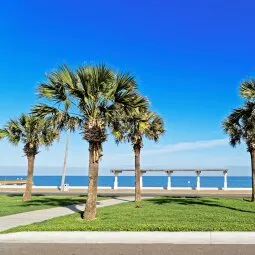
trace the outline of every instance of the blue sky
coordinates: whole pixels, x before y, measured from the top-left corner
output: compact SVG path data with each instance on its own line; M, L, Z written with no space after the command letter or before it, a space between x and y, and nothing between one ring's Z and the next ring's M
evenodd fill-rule
M73 67L86 63L105 63L116 69L132 72L137 78L141 92L149 98L152 104L152 108L165 118L167 133L156 146L151 142L145 142L142 162L144 167L211 167L249 166L249 157L244 146L233 149L228 145L226 137L221 128L221 122L230 111L242 103L238 95L238 86L242 80L255 75L255 64L254 1L243 0L229 1L214 0L138 1L129 0L59 1L17 1L11 0L1 4L0 17L0 30L1 36L0 45L1 67L0 84L0 123L1 127L10 117L16 117L22 112L28 112L31 106L36 103L35 89L38 83L44 80L44 74L61 64L66 63ZM102 163L102 171L109 171L110 167L133 166L131 146L127 144L116 146L110 137L104 147L104 157ZM22 147L11 147L7 142L0 142L0 166L26 166L26 160L22 155ZM65 139L64 135L60 142L47 151L43 149L37 159L36 166L62 166ZM87 145L78 134L72 136L69 166L77 166L83 169L87 169ZM247 170L236 174L250 174ZM0 174L5 174L3 169Z

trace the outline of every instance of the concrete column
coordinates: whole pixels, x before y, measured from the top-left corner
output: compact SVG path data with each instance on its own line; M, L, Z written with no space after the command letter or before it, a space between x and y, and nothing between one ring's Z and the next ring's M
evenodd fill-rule
M142 190L143 187L143 175L147 172L143 170L144 171L140 171L140 186Z
M199 190L200 190L200 177L201 171L197 170L199 171L196 171L197 177L197 182L196 189Z
M224 190L227 190L228 186L227 180L227 176L228 172L226 171L223 172L224 176Z
M171 178L172 172L170 171L166 173L168 174L168 176L167 189L167 190L171 190L172 186L171 188Z
M118 172L114 172L115 177L114 180L114 189L118 189L118 177L119 173Z
M142 190L143 187L143 173L141 171L140 176L140 186Z

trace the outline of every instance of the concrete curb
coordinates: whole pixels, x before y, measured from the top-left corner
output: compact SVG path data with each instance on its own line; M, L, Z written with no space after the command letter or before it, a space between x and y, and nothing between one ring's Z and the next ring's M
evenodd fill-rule
M81 243L88 244L156 244L255 244L255 232L18 232L20 233L0 234L0 243L69 243L73 243L77 244Z

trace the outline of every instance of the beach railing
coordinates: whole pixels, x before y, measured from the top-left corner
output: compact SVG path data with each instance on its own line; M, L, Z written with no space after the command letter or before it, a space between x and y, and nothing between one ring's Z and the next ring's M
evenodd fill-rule
M141 177L140 178L140 182L141 188L145 188L143 186L143 175L150 172L156 172L161 173L163 172L167 174L167 184L166 188L167 190L171 190L173 189L172 184L172 180L171 178L173 173L180 172L185 172L189 173L192 172L196 174L196 190L200 190L201 188L200 177L202 172L221 172L223 173L224 181L223 190L227 190L228 188L228 178L227 180L228 173L228 169L160 169L162 170L154 169L144 169L140 170ZM118 181L118 176L124 172L135 172L135 170L133 169L114 169L110 171L114 174L114 182L113 189L115 189L115 190L119 188Z

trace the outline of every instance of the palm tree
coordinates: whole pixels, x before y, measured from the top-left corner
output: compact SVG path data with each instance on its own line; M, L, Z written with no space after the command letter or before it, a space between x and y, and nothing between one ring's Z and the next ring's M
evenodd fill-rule
M77 126L77 125L76 121L72 118L70 117L69 112L71 105L71 103L68 97L66 97L63 103L64 105L64 109L63 113L58 115L56 120L55 118L53 121L54 116L51 116L52 123L57 129L62 131L62 130L66 131L67 135L66 136L66 144L64 158L62 173L60 189L62 191L64 191L65 179L66 179L67 163L69 148L70 135L71 131L74 131ZM40 87L39 90L39 97L40 95L40 89L43 89L43 87ZM48 79L53 79L53 77L51 78ZM54 82L54 80L51 81ZM65 125L62 124L65 123Z
M32 115L27 115L23 114L16 120L10 120L3 129L0 129L0 139L6 138L11 144L16 145L20 143L24 143L24 148L23 150L28 161L28 168L26 186L25 192L23 196L23 201L27 201L31 200L31 196L33 180L34 166L35 157L39 152L39 147L44 146L49 147L58 137L58 131L52 127L47 119L39 119Z
M88 196L84 215L84 219L94 219L96 216L96 210L97 190L99 161L102 156L102 146L107 138L107 127L111 124L113 117L118 115L118 112L124 112L129 114L138 107L147 107L148 101L138 94L137 87L134 77L127 74L115 73L104 65L97 66L83 66L73 71L66 66L62 66L58 71L50 73L47 77L47 82L39 85L39 95L44 98L48 99L48 104L40 104L34 107L33 112L38 116L50 116L57 120L59 126L66 127L66 121L62 121L58 116L64 115L68 116L67 119L72 119L74 123L78 123L82 135L84 140L88 141L89 145L89 175ZM63 105L68 98L71 106L68 114L66 113Z
M115 122L112 127L115 138L117 143L123 141L127 141L132 143L133 148L135 156L135 201L140 203L141 199L141 188L140 177L141 173L140 164L141 150L143 146L143 141L144 137L157 142L160 136L165 132L164 128L164 124L163 120L159 116L154 113L147 110L142 109L138 109L132 113L129 117L125 117Z
M250 154L251 158L252 174L252 201L255 202L255 103L251 102L246 102L244 107L236 109L227 117L223 123L223 127L225 132L230 136L230 143L234 148L238 144L243 140L247 146L247 150Z

